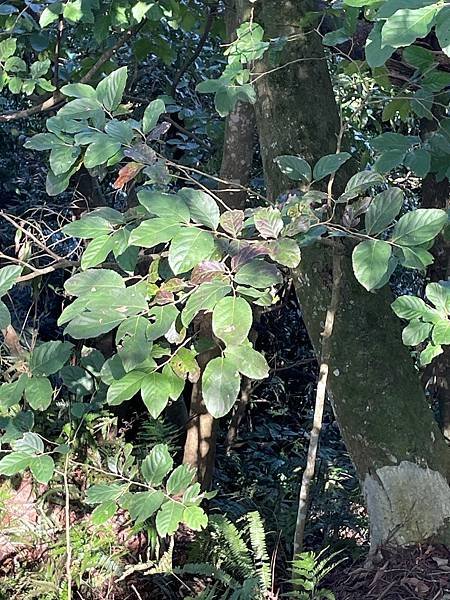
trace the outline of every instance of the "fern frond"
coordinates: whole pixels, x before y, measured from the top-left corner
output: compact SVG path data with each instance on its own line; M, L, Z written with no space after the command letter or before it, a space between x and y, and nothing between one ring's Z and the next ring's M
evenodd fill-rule
M253 511L246 514L245 518L252 551L254 556L261 591L265 593L271 590L272 580L270 562L267 550L266 540L266 536L262 519L260 515L257 511Z
M236 526L223 516L218 516L210 519L212 526L218 537L219 544L216 545L216 561L234 574L237 571L240 576L244 580L254 575L254 568L251 553L243 538L243 533L238 530Z

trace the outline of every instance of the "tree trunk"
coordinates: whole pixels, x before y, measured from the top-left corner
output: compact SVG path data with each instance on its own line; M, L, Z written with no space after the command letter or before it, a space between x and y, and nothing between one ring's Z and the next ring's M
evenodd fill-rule
M424 383L430 385L433 396L438 401L439 411L439 423L442 431L447 440L450 440L450 346L443 346L443 353L437 357L433 361L424 372ZM440 208L446 210L450 209L450 185L448 179L438 183L433 175L428 175L422 183L422 208ZM427 272L429 280L435 282L448 279L450 275L450 245L441 234L431 251L435 257L435 261L429 268Z
M183 462L194 467L197 473L197 479L205 490L210 488L214 472L216 448L217 423L207 410L202 397L200 384L194 384L191 396L190 413L184 450ZM222 162L220 174L221 179L244 186L248 186L252 164L255 129L254 108L249 104L238 103L235 109L226 119ZM250 9L247 0L231 0L226 7L227 38L231 40L237 27L250 16ZM247 196L246 192L233 185L221 184L220 196L229 208L244 208ZM211 337L212 333L210 321L201 316L194 322L204 337ZM210 351L199 356L199 364L202 371L206 365L214 356Z
M401 342L400 323L391 310L391 295L388 287L373 293L366 292L353 275L349 248L342 262L343 275L341 292L330 353L330 372L328 390L345 443L357 470L368 507L373 548L387 542L398 545L421 542L428 538L449 540L450 490L447 481L450 470L450 453L428 406L408 350ZM313 31L303 35L299 28L304 12L314 6L309 2L279 2L275 0L261 0L262 9L257 19L263 26L268 38L297 35L278 56L279 66L296 61L257 80L258 100L256 110L263 163L269 197L274 198L292 186L273 161L276 156L284 154L300 154L312 164L321 156L335 151L339 120L332 85L320 40ZM317 245L302 250L301 266L293 273L295 286L309 334L316 351L320 355L321 333L330 296L332 266L329 249ZM260 65L261 73L275 68L266 58Z

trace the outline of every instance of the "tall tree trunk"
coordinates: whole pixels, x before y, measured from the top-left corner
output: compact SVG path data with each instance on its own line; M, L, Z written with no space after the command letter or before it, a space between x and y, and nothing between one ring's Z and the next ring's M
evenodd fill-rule
M330 353L328 389L339 425L348 450L357 469L368 507L373 548L387 542L399 545L420 542L430 537L443 540L450 539L450 490L447 480L450 470L450 453L428 406L408 350L401 342L400 324L390 308L391 296L388 286L376 293L367 293L353 275L350 257L351 248L347 248L347 253L342 262L343 275L341 292ZM274 198L292 186L273 161L276 156L284 154L299 154L313 163L321 156L335 151L339 122L335 99L320 39L312 32L302 35L299 24L305 11L313 9L313 2L262 0L259 17L268 38L296 35L278 56L279 70L266 57L260 66L260 72L273 71L257 80L258 100L256 110L263 163L269 197ZM318 355L321 347L321 332L330 300L332 266L330 252L326 247L316 246L303 249L301 265L293 275L296 289L310 337Z
M233 184L246 187L249 182L252 163L255 132L255 120L253 107L249 104L238 103L235 109L226 119L222 161L220 175L222 179L232 184L225 183L221 184L220 196L230 208L244 208L247 196L246 192ZM200 384L195 384L191 393L190 413L184 450L183 462L194 467L197 473L197 479L201 484L203 489L208 489L211 485L214 472L217 434L217 421L209 414L203 401ZM239 24L246 20L250 14L250 4L245 0L230 0L226 6L227 38L231 41ZM193 323L204 337L211 337L211 323L201 316ZM202 370L214 355L209 351L199 356L199 363Z
M439 421L441 429L445 437L450 441L450 346L443 346L443 353L437 357L433 361L424 372L424 383L429 384L439 407ZM428 175L422 183L422 208L440 208L446 210L450 209L450 185L448 179L438 183L433 175ZM435 262L428 268L427 275L430 281L447 280L450 276L450 244L441 234L431 251L435 258Z

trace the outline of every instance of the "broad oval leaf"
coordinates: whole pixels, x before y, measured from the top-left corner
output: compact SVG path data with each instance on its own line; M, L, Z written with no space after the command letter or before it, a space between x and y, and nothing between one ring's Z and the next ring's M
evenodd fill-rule
M34 410L44 411L50 406L53 395L53 389L48 378L37 376L33 376L26 381L25 388L25 397L30 407Z
M337 153L328 155L321 157L314 167L313 173L313 177L317 182L325 177L334 173L346 162L351 158L350 154L346 152Z
M432 324L423 322L418 319L414 319L403 329L402 336L402 340L405 345L415 346L427 339L433 326Z
M269 367L265 358L261 353L253 349L251 345L241 345L239 346L231 346L226 349L225 355L235 361L236 367L241 374L251 379L260 380L269 376Z
M64 287L68 294L75 296L81 296L85 294L94 293L98 291L103 291L112 294L114 289L125 289L125 283L122 277L115 271L104 269L96 269L78 273L71 277L64 283Z
M173 460L171 457L166 444L157 444L152 449L149 455L143 460L141 467L142 475L149 486L157 486L161 484L164 479L173 468Z
M435 324L433 329L432 336L433 343L439 345L450 345L450 319L442 319Z
M437 11L437 3L430 6L423 6L420 8L406 8L398 10L386 20L382 30L382 41L383 45L389 45L395 48L411 45L417 38L424 38L429 32L434 23L435 18Z
M104 218L97 216L89 216L73 221L64 226L62 230L66 235L84 239L89 239L107 235L113 231L113 230L109 222Z
M218 302L214 308L212 318L212 327L214 334L228 345L238 345L246 339L249 333L252 323L253 318L251 308L247 301L242 298L232 296L223 298Z
M392 252L391 247L387 242L379 240L368 240L360 243L353 251L352 258L353 270L358 281L369 291L376 288L388 271L389 267L389 261Z
M301 260L301 251L297 242L290 238L280 238L272 242L271 242L268 248L269 250L269 255L271 259L280 264L290 268L294 268L298 266Z
M105 108L109 111L113 111L117 109L122 99L126 84L127 78L127 67L121 67L111 73L98 84L96 91L97 100L102 103Z
M240 377L234 360L223 356L210 360L206 366L202 376L202 392L206 407L209 413L215 418L221 418L229 412L235 403L240 391Z
M157 217L143 222L135 229L131 233L129 240L129 245L137 246L141 246L146 248L150 248L160 244L170 241L177 233L181 231L179 221L175 221Z
M142 126L143 133L149 133L157 124L159 118L166 110L164 101L160 99L156 99L151 102L146 108L144 112Z
M155 524L159 536L164 537L167 535L173 535L176 531L183 517L184 507L180 502L170 499L163 504L156 516Z
M31 471L36 481L43 484L47 484L53 476L55 465L52 457L48 455L44 455L38 456L32 458L29 465Z
M392 308L398 317L409 320L421 317L425 315L429 309L423 300L415 296L404 295L397 298L392 304Z
M197 190L192 188L183 188L178 192L189 208L192 220L197 223L204 225L211 229L216 230L219 224L220 218L220 213L218 205L212 196L201 190Z
M141 387L141 393L143 401L147 408L150 414L154 419L158 418L167 405L172 390L170 380L163 373L154 372L154 373L149 374L142 380Z
M12 288L15 283L16 279L20 276L24 268L20 266L14 266L10 265L12 266L7 266L0 269L0 296L4 295L8 290Z
M231 292L231 286L227 285L221 281L213 281L211 282L203 283L190 295L181 314L181 319L184 326L188 327L196 315L203 310L211 310L214 308L218 301Z
M125 401L130 399L139 392L143 380L147 375L146 373L137 371L131 371L119 380L114 380L110 386L107 393L107 402L111 405L118 405Z
M23 471L28 467L30 463L32 458L29 454L21 452L12 452L4 457L0 461L0 474L2 475L11 476Z
M104 262L112 250L114 242L112 237L108 235L102 235L90 241L83 254L81 260L81 269L86 270L89 268L94 267Z
M417 209L402 216L395 226L392 235L392 241L403 246L414 246L426 243L434 239L447 223L448 217L445 211L438 209Z
M283 155L275 158L276 163L282 172L290 179L296 181L301 181L308 184L312 178L312 171L310 165L302 158L298 156Z
M183 199L177 195L143 189L137 193L140 204L150 213L158 217L167 219L173 223L181 222L188 223L190 218L189 208Z
M276 208L268 207L257 210L254 215L254 223L256 228L264 239L277 238L284 226L280 211Z
M33 375L41 375L46 376L54 374L62 368L69 358L72 352L73 346L71 343L58 341L52 341L48 342L45 342L35 347L31 354L29 362L29 367Z
M374 197L366 213L365 220L365 224L366 230L369 235L377 235L386 229L398 215L403 205L403 191L399 188L390 188Z
M166 486L167 493L170 495L178 495L184 492L192 483L195 476L195 471L191 466L186 464L182 464L177 467L170 475L167 481Z
M137 524L141 523L151 517L160 507L164 501L165 497L163 491L158 490L147 492L139 492L132 494L132 495L127 505L127 508L133 521Z
M238 270L234 277L236 283L250 286L261 289L267 288L282 283L282 275L276 266L260 259L256 259L245 264Z
M168 259L170 267L175 275L189 271L199 263L204 260L208 259L214 251L215 245L213 236L208 232L192 227L186 227L179 230L172 240L169 251Z
M206 514L202 508L198 506L191 506L184 509L182 521L186 524L186 526L195 531L199 531L203 529L207 526L208 522L208 518Z

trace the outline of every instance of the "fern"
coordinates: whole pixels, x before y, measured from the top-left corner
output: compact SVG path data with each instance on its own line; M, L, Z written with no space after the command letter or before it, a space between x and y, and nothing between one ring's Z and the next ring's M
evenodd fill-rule
M263 522L258 512L251 512L242 517L244 526L240 529L224 516L211 516L209 522L209 537L206 539L206 533L199 537L195 554L202 557L207 556L210 562L198 562L187 564L182 569L173 569L176 574L194 575L212 578L221 585L220 592L214 596L204 596L223 600L258 600L268 597L271 589L271 571Z
M320 553L310 552L304 552L296 556L292 564L292 577L290 581L294 591L284 595L287 598L295 598L298 600L335 600L335 596L330 590L324 589L318 589L321 583L329 573L346 559L333 560L341 553L337 552L325 557L327 549L323 549Z
M247 523L247 529L256 566L261 592L265 592L271 589L272 580L269 556L267 552L266 537L263 523L260 515L256 510L245 515L245 519Z

